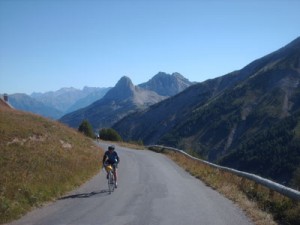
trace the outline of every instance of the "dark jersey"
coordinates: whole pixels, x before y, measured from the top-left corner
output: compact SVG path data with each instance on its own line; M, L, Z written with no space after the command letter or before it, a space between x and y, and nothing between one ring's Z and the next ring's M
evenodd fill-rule
M111 164L119 163L120 160L119 159L117 152L113 151L114 152L106 151L103 157L103 165L105 162Z

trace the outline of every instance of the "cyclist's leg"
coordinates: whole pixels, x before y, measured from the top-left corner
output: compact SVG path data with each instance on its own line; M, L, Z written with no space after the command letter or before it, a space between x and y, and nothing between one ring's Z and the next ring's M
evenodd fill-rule
M115 180L117 183L117 168L115 168L114 173Z
M114 170L113 170L116 183L117 181L118 176L117 171L117 164L114 164L113 166Z
M113 172L115 180L115 186L117 189L117 181L118 177L117 168L117 164L115 164L113 165L114 169Z
M104 163L104 165L103 165L107 174L106 175L106 179L110 178L109 177L108 173L109 173L107 169L105 168L110 164Z

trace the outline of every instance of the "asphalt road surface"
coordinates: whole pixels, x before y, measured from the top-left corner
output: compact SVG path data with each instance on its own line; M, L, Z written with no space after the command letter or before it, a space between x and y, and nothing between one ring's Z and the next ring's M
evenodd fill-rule
M133 150L116 146L116 150L120 156L119 173L119 187L110 195L107 190L107 184L105 172L101 170L99 174L83 185L78 189L68 194L54 202L34 210L23 217L19 220L13 222L11 225L27 225L31 224L44 225L161 225L250 225L252 223L237 206L210 188L206 186L199 180L191 176L164 155L144 150ZM100 145L106 149L108 144L101 143Z

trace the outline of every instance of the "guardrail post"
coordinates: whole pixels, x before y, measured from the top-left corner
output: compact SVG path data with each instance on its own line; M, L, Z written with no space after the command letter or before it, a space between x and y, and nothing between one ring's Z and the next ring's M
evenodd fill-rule
M256 193L258 190L258 183L254 182L253 189Z
M241 190L244 190L244 186L245 178L243 177L241 177L239 186Z

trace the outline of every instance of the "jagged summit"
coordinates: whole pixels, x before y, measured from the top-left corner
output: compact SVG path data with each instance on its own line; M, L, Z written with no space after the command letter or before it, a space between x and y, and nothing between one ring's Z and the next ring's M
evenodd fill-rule
M182 91L193 84L192 82L185 78L179 73L176 72L171 74L171 75L164 72L160 72L157 74L147 82L145 83L140 84L139 87L149 90L154 91L159 94L163 96L172 96Z

